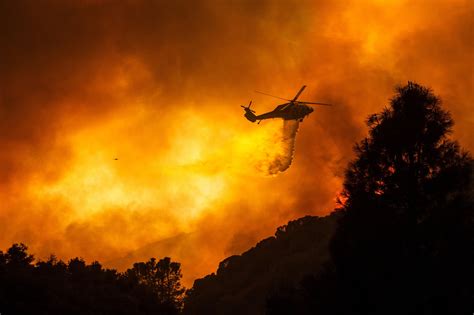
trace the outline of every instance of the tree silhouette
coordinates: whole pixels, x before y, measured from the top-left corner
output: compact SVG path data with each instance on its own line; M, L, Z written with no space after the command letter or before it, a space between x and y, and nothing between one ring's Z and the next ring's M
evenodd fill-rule
M178 309L182 309L184 290L181 286L180 282L182 275L179 262L171 262L170 257L165 257L157 262L155 258L152 258L146 262L135 263L132 269L127 270L127 276L133 279L137 279L138 283L143 284L152 289L156 295L160 303L172 305Z
M348 213L357 212L359 203L364 204L368 201L382 202L399 210L406 209L398 215L410 215L420 219L427 214L421 212L424 206L413 209L420 205L425 205L429 198L444 198L439 192L459 191L468 187L470 159L466 153L461 153L457 143L448 139L453 122L449 114L441 108L439 99L428 89L410 82L405 86L397 88L398 95L391 100L391 107L369 117L367 123L369 127L369 136L354 147L357 157L349 166L346 172L343 195L346 199L344 208ZM461 172L455 176L444 176L453 171Z
M355 146L356 157L347 167L340 209L341 218L330 246L332 261L321 274L305 279L296 290L299 296L305 296L303 313L376 314L431 314L435 313L454 314L472 312L474 297L473 281L474 213L472 176L473 161L469 154L461 151L458 143L448 138L453 122L449 113L441 108L441 103L431 90L410 81L407 85L398 87L389 107L368 118L369 135ZM300 306L295 299L295 309Z
M98 261L90 264L79 258L72 259L66 264L52 255L47 261L39 261L34 264L34 257L27 252L27 247L23 244L13 244L5 253L0 251L0 314L11 314L155 314L172 315L180 313L179 303L170 303L159 296L156 292L165 292L169 294L177 294L180 290L170 291L166 282L145 282L131 273L120 273L112 269L104 269ZM162 259L163 264L155 264L156 270L163 271L169 270L170 280L180 274L178 263L171 263L169 258ZM137 267L148 263L137 263Z
M32 263L34 261L34 257L33 256L28 254L26 245L22 244L13 244L7 251L3 256L5 263L11 266L21 267L25 267Z
M332 244L332 253L338 277L343 280L339 289L352 294L346 294L348 310L358 310L361 314L370 310L380 313L387 313L389 305L393 313L406 312L410 309L417 313L431 313L435 311L455 312L468 310L469 290L473 286L462 280L472 275L472 255L467 254L472 245L472 160L468 154L461 152L458 144L448 138L453 122L449 114L441 108L439 99L428 89L411 82L397 89L397 95L390 101L390 107L368 118L369 136L356 146L356 158L347 169L343 195L347 199L341 210L344 214Z

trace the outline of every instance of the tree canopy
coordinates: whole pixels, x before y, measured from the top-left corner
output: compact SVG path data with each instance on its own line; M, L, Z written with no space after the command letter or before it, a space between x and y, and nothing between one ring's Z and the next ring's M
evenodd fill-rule
M158 261L154 258L152 258L146 262L135 263L132 268L127 270L126 275L129 278L134 280L140 284L142 284L151 289L155 294L159 302L165 305L169 305L177 309L181 309L185 290L181 285L180 281L182 277L182 275L179 263L170 261L172 260L168 256Z
M34 257L27 252L27 247L23 244L14 244L5 252L0 251L0 313L8 315L13 314L164 314L180 314L183 289L179 281L181 277L180 264L165 258L157 262L154 258L145 263L136 263L133 268L124 273L111 269L104 269L98 261L90 264L79 258L75 258L66 263L52 256L46 261L35 261Z

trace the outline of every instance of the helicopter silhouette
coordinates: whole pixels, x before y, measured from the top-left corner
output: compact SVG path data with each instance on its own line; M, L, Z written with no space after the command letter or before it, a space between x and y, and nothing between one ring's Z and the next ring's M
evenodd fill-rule
M304 84L292 100L287 99L261 92L257 91L255 92L262 94L284 100L289 102L277 106L274 110L260 115L255 115L255 111L250 108L252 103L251 100L248 106L241 106L245 111L244 115L249 121L254 122L258 121L258 125L262 120L268 119L279 118L286 120L297 120L302 122L304 118L313 112L313 108L307 105L314 105L331 106L331 104L315 102L297 101L298 98L303 91L307 87Z

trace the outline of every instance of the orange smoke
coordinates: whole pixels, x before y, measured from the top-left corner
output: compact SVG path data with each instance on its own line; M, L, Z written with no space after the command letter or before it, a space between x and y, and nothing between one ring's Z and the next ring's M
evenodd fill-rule
M5 2L0 5L2 32L0 71L0 198L0 248L6 248L13 242L26 242L37 256L44 257L53 252L65 259L75 256L105 262L107 266L124 268L136 260L169 255L183 264L185 283L213 271L222 258L245 250L289 220L308 214L326 214L334 208L346 163L352 158L352 144L364 135L364 117L383 108L396 84L412 80L432 87L456 119L455 136L466 149L474 149L473 74L473 6L471 1L371 1L259 1L147 2L78 1L66 4L62 2ZM295 144L280 143L282 121L265 121L258 125L247 122L240 106L252 100L257 114L272 109L278 102L252 92L259 90L289 98L305 83L308 87L300 99L334 103L332 108L317 108L300 126ZM295 146L291 168L275 176L264 175L277 164L273 164Z

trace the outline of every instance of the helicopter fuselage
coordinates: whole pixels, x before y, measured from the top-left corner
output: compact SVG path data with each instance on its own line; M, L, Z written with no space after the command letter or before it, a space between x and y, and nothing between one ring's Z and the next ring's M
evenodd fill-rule
M297 120L301 121L307 116L313 112L313 108L307 105L323 105L330 106L330 104L325 103L321 103L301 101L297 101L297 99L302 92L306 86L303 86L292 100L279 97L275 97L281 99L288 101L288 102L277 106L274 110L260 115L255 115L255 111L250 108L252 102L251 100L248 106L241 106L245 111L244 115L249 121L254 122L263 120L268 119L279 118L285 120ZM260 92L259 93L274 97L275 96Z
M309 106L302 104L298 104L298 102L292 102L279 105L272 111L260 115L256 115L250 110L246 110L245 116L248 120L252 122L259 121L267 119L271 119L278 118L285 120L297 120L302 121L305 117L313 112L313 108Z
M282 104L276 107L273 111L256 116L256 119L259 120L274 118L280 118L286 120L301 120L305 118L305 117L313 112L313 108L309 106L302 104L297 103L299 102L291 102L289 103Z

